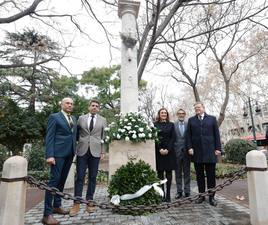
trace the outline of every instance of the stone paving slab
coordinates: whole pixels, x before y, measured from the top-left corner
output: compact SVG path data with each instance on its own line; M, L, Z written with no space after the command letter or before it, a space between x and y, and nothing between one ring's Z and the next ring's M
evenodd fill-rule
M85 210L85 205L81 205L80 213L76 217L72 217L59 215L55 215L55 218L62 222L59 224L68 224L77 225L81 224L96 225L250 225L249 209L231 201L219 195L215 195L219 205L216 207L211 206L206 202L199 204L188 204L160 211L159 212L144 216L121 215L114 213L110 210L105 210L97 208L94 213L88 214ZM25 214L25 225L41 225L41 221L43 212L44 202L41 202ZM98 185L96 189L95 198L96 202L104 202L109 201L107 190L107 186L103 185ZM71 207L72 201L63 200L63 206L67 208ZM193 187L192 191L196 192L197 188ZM173 192L175 190L175 184L172 188ZM173 197L176 193L172 193Z

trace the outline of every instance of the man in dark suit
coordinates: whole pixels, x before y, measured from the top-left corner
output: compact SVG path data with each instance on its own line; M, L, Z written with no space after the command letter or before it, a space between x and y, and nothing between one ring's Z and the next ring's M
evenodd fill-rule
M197 101L194 105L196 115L192 117L188 120L187 135L187 147L189 155L191 155L191 158L194 163L196 174L199 193L205 192L205 173L206 171L207 183L207 189L214 188L216 184L215 173L216 164L217 160L217 155L221 155L221 144L219 130L216 118L212 116L205 113L205 109L203 103ZM212 206L216 206L217 204L214 198L215 192L209 196L209 202ZM206 198L200 196L195 203L202 203Z
M175 137L176 137L175 141L174 146L176 157L176 161L177 163L175 171L176 179L177 190L177 194L175 198L178 199L182 197L183 190L184 189L185 198L190 196L190 158L186 151L186 147L185 138L186 134L187 122L185 121L186 111L182 109L178 109L177 114L178 120L174 123L175 133ZM183 174L183 179L184 187L183 189L182 181L182 176Z
M73 100L70 98L64 98L61 102L61 111L50 115L48 120L46 138L45 142L46 148L46 161L50 166L50 179L48 183L49 186L58 188L61 191L63 191L64 185L72 163L73 157L75 153L76 139L77 125L75 117L70 115L73 109ZM45 196L44 216L42 222L49 225L60 224L52 215L53 213L64 214L64 215L70 213L61 207L61 198L55 194L55 196L46 191Z
M96 100L91 100L89 103L89 113L85 115L80 116L78 120L78 127L79 139L76 151L77 155L77 176L75 182L75 186L74 195L81 197L83 188L86 169L88 169L88 184L86 198L88 200L93 200L93 196L95 191L96 184L96 180L98 169L100 159L104 159L104 146L103 142L104 136L104 130L107 125L106 119L98 114L100 107L100 103ZM70 211L70 216L75 216L79 212L80 206L79 202L74 202L74 204ZM94 210L93 204L88 203L86 210L89 213L93 212Z

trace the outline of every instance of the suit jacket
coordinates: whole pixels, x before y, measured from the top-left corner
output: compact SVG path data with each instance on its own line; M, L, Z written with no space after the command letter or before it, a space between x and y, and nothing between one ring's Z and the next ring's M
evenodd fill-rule
M104 129L107 125L106 119L103 117L99 115L97 115L96 121L92 131L90 132L88 124L88 120L89 114L87 114L79 117L78 122L78 126L79 138L77 147L76 152L78 156L82 156L88 152L89 148L91 153L94 157L100 157L100 154L105 151L104 150L103 137L104 139Z
M197 115L192 117L188 120L187 135L187 150L193 147L194 153L191 158L193 162L200 163L217 163L217 157L215 154L215 150L221 151L221 146L219 130L216 118L205 113L203 120L199 120Z
M181 158L188 157L188 155L185 150L186 148L186 139L187 127L187 123L188 122L184 121L184 134L182 135L179 129L179 125L180 121L176 121L174 124L175 134L175 141L174 146L176 157Z
M73 128L71 129L67 120L62 112L58 112L58 113L51 114L48 119L47 130L45 142L46 150L46 158L53 157L66 157L75 154L76 139L77 125L76 119L73 115L72 117L73 123Z

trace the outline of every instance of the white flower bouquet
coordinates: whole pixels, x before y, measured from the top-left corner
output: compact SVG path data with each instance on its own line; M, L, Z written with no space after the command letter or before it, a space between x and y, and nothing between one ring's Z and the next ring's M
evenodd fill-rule
M105 137L104 141L107 143L111 143L114 140L122 140L136 142L144 142L149 139L158 140L158 132L156 128L154 127L150 127L146 121L140 114L136 113L128 113L124 116L118 115L116 115L116 121L109 124L109 126L105 128Z

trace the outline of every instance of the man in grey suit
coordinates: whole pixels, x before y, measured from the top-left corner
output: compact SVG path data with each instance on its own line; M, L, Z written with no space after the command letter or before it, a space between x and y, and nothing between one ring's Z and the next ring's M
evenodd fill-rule
M104 146L103 142L104 134L104 130L107 125L106 119L98 114L100 107L100 103L96 100L91 100L89 103L89 113L85 115L80 116L78 120L78 129L79 137L78 144L76 149L77 159L77 176L75 182L75 188L74 192L75 196L81 197L83 189L85 175L86 173L86 169L88 169L88 182L86 198L88 200L93 200L93 196L95 191L96 183L97 171L98 173L99 160L104 158ZM80 204L74 201L74 204L70 211L70 216L74 216L78 213L80 208ZM93 204L88 204L86 209L89 214L94 211Z
M185 144L186 138L185 139L186 133L187 123L185 120L186 113L184 109L179 109L177 112L178 121L174 122L174 126L176 137L174 145L175 152L177 165L175 170L176 180L177 190L177 194L175 198L178 199L182 197L183 195L183 188L184 190L185 197L190 197L190 158L187 153L186 150L186 142ZM184 183L184 189L182 184L183 183ZM182 176L183 178L183 182L182 181Z

